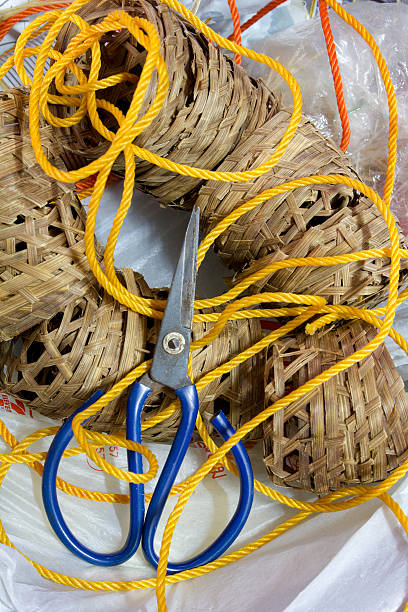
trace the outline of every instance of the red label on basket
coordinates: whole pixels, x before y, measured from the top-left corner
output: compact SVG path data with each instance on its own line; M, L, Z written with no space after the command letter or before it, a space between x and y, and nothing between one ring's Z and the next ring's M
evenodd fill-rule
M21 415L28 416L33 419L33 414L30 407L26 407L22 401L14 398L5 393L0 393L0 409L10 413L15 413Z

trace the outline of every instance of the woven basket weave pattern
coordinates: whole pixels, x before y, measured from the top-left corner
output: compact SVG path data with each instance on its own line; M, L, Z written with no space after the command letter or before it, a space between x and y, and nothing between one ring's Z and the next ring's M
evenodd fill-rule
M126 310L93 285L83 251L84 212L67 187L48 180L36 164L27 135L27 95L16 92L0 101L0 134L3 150L4 196L20 203L18 211L5 224L3 248L9 259L2 270L0 292L13 285L19 300L6 315L3 338L22 332L3 355L3 388L48 415L65 417L97 388L109 388L153 350L159 324ZM125 9L148 18L157 27L171 83L165 106L148 129L135 143L174 161L224 171L244 171L260 165L270 157L288 126L290 115L261 81L256 81L172 11L159 3L140 0ZM371 357L273 417L264 427L266 463L274 481L324 493L346 484L381 480L407 456L408 406L401 380L384 346ZM245 215L219 237L215 245L222 260L236 272L232 284L279 258L333 255L388 245L388 230L375 205L346 186L306 186L271 199ZM284 156L270 172L248 183L208 182L172 174L139 159L135 172L139 187L153 195L163 204L189 208L196 200L201 209L202 227L206 233L243 202L286 181L307 175L335 173L357 178L346 156L304 117ZM267 366L268 404L366 343L373 332L358 322L312 338L301 335L276 343ZM335 267L282 270L259 281L250 291L290 291L323 295L331 303L377 304L385 295L389 274L389 260L379 260ZM200 395L200 409L207 424L218 408L224 408L236 429L260 411L263 401L263 355L258 355L210 384ZM85 120L76 128L54 131L42 125L42 142L56 166L60 157L70 169L98 156L108 148ZM193 355L193 371L195 380L261 339L258 321L231 321L218 339ZM127 32L112 32L103 39L103 77L124 70L139 74L146 54ZM94 419L92 428L112 432L124 426L126 393ZM95 24L118 5L112 0L85 6L82 17ZM175 434L180 416L178 411L170 419L147 432L147 439L169 439ZM102 93L126 111L135 85L121 84ZM163 393L148 399L148 416L168 406L175 396ZM145 296L152 295L142 279L129 270L124 272L126 283ZM68 25L57 40L58 49L64 50L75 29ZM155 95L155 82L151 83L141 112L146 111ZM197 339L212 325L196 324L192 333ZM27 263L34 272L33 288L26 284ZM400 281L404 283L408 270L404 261ZM123 161L116 162L114 171L123 173ZM19 244L23 221L25 245ZM41 267L47 259L47 280ZM18 306L25 313L21 323Z
M263 84L251 78L217 47L211 44L187 22L163 4L140 0L123 7L131 13L148 19L157 29L162 44L162 51L169 76L169 89L164 107L146 131L137 137L136 144L173 161L210 169L215 168L240 141L244 131L252 132L265 117L273 115L279 108L278 102ZM202 180L173 174L142 160L137 161L136 175L139 185L158 199L161 204L182 203L185 195L191 202L191 193L196 191ZM145 52L128 32L108 33L103 39L101 78L124 70L139 75L145 60ZM94 159L106 150L108 143L100 143L100 137L91 127L89 121L84 120L80 125L62 132L69 142L69 153L78 154L79 160L72 155L66 160L69 165L84 163L84 158ZM104 0L98 4L90 2L80 11L83 18L93 24L118 7L114 0ZM125 108L129 105L135 84L121 84L101 93L102 97ZM68 26L55 41L59 51L65 49L76 28ZM147 112L156 92L156 80L153 79L145 95L141 113ZM124 159L119 159L112 168L117 174L124 172ZM56 112L70 113L69 109L55 108ZM84 57L82 63L86 68L89 58ZM106 121L109 126L112 118L106 115Z
M317 388L274 415L264 426L265 464L274 484L300 487L321 494L348 485L381 481L408 457L408 401L403 382L385 346L381 345L372 355ZM362 322L353 322L333 330L310 336L302 334L276 342L267 361L265 394L267 406L368 343L376 333Z
M356 251L389 246L389 233L383 218L372 202L346 186L336 185L305 186L270 199L242 217L220 236L215 246L224 263L239 271L232 280L233 284L274 261L295 257L338 255ZM267 174L249 183L239 185L210 182L201 189L197 200L210 229L221 219L245 201L286 181L314 174L341 174L354 178L358 178L350 166L347 158L331 141L324 138L310 122L304 119L280 162ZM266 276L252 287L252 291L282 291L324 296L331 303L360 304L364 302L373 305L381 302L387 290L389 275L389 260L379 258L373 261L318 268L295 268L279 271ZM290 112L282 108L261 130L249 136L221 166L221 170L230 171L245 170L263 163L278 143L289 121ZM400 279L402 284L407 276L408 262L402 261ZM401 247L405 244L401 237Z
M66 418L86 399L98 389L107 390L144 359L146 340L146 318L123 307L105 292L101 296L94 290L83 297L71 301L63 311L14 340L10 345L3 364L3 389L22 400L28 405L45 415L55 418ZM116 430L122 427L125 420L125 403L121 397L110 403L109 407L95 418L91 425L98 430ZM137 295L141 294L140 285L145 289L145 282L130 270L125 270L124 279L129 289ZM22 339L24 344L19 348Z
M51 317L74 299L87 293L94 283L85 254L83 238L85 223L85 212L69 186L57 182L47 176L36 162L28 132L28 95L23 89L0 93L0 200L5 203L0 214L0 339L6 340ZM57 156L61 150L50 127L42 126L41 137L50 161L62 168L62 163Z
M140 315L123 307L104 291L101 297L95 290L72 302L62 311L52 318L13 340L5 351L0 362L3 389L41 413L54 418L65 418L97 389L107 390L145 359L151 358L156 343L160 322ZM201 413L207 426L217 410L223 409L234 427L238 428L262 409L264 396L262 383L264 370L264 355L259 354L246 361L231 372L212 381L199 395ZM193 353L193 373L196 380L256 343L262 336L259 321L230 322L213 342ZM98 431L118 431L125 427L127 393L123 393L86 425ZM179 409L166 421L144 432L145 439L168 440L173 438L179 426L180 414ZM176 398L175 393L166 390L148 397L144 417L151 416L164 409ZM146 297L155 297L141 276L130 270L122 270L124 281L131 292ZM200 339L214 324L198 322L193 329L193 339ZM262 430L252 432L252 437L262 437Z

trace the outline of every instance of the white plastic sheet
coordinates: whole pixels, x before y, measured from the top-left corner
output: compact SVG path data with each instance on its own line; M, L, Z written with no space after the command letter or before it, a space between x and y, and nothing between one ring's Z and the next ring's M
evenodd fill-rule
M408 569L406 536L392 514L376 500L359 508L339 514L315 516L243 560L203 577L167 588L169 611L228 612L232 610L270 612L350 612L397 612L407 596ZM59 572L92 580L133 580L155 576L140 554L121 567L100 570L77 559L62 546L50 530L41 503L40 478L25 466L19 465L11 468L0 494L0 516L13 543L25 554ZM73 590L44 580L20 554L4 546L0 546L0 612L52 612L56 609L75 612L132 611L150 612L156 609L154 590L125 593L92 593ZM150 282L159 285L169 282L187 219L186 213L162 210L152 199L136 194L131 217L119 246L120 263L134 266L145 274ZM199 551L220 532L234 511L238 496L238 483L234 476L224 473L207 478L190 500L175 533L170 557L179 561ZM61 504L69 523L84 542L98 550L113 550L121 545L127 524L127 507L83 501L60 494ZM257 494L249 521L233 549L257 539L294 514L292 511ZM126 486L104 475L83 456L63 462L61 475L70 482L98 490L126 491ZM48 424L50 420L24 410L19 406L11 406L6 397L0 395L0 416L18 439ZM104 237L120 192L116 184L105 197L98 235ZM192 473L206 458L206 451L196 443L191 447L179 479ZM404 510L408 510L408 483L404 480L391 491ZM256 477L268 484L259 447L251 451ZM105 449L106 456L119 466L126 466L125 453L113 447ZM203 288L213 289L215 258L201 281ZM149 444L162 466L168 451L168 445ZM146 256L149 234L161 237L152 259ZM396 324L405 334L408 308L401 308ZM304 499L314 499L308 494L281 489L285 493ZM399 365L404 371L406 360L395 350ZM47 448L48 441L34 446L34 450ZM174 503L171 499L166 512L167 517ZM0 443L0 452L8 450L4 443ZM164 522L158 535L158 548ZM223 289L219 278L217 291ZM148 492L155 483L149 483Z
M408 573L406 536L389 510L375 500L359 508L338 514L315 516L241 561L205 576L167 588L168 606L171 611L228 612L232 610L270 612L344 612L354 610L361 612L393 612L399 610L406 598ZM153 577L154 573L145 563L140 552L120 568L102 569L90 566L70 554L50 531L41 503L40 478L25 466L13 466L1 490L0 515L8 535L19 550L56 571L90 580L132 580ZM56 609L75 612L130 611L153 612L156 608L154 590L115 593L79 591L44 580L19 553L0 545L0 612L52 612ZM199 551L220 532L234 510L238 495L238 485L235 477L225 473L217 473L215 478L209 476L192 497L176 530L171 551L171 559L180 560ZM113 550L121 545L127 525L127 507L84 501L60 494L61 506L69 524L85 543L101 551ZM263 535L291 516L294 512L257 494L250 518L233 550ZM60 474L70 482L98 490L125 491L126 487L102 474L84 456L64 461ZM5 410L3 400L0 416L19 439L51 421L42 417L16 414ZM207 452L195 443L190 449L179 478L187 476L205 460ZM393 488L392 494L404 509L408 508L408 485L404 482ZM112 447L104 450L116 465L126 466L125 454ZM257 477L267 483L258 452L254 449L251 456ZM162 464L168 452L167 444L148 444ZM312 497L297 491L296 496L304 500ZM35 448L46 448L45 444L37 444ZM166 516L174 503L171 499Z

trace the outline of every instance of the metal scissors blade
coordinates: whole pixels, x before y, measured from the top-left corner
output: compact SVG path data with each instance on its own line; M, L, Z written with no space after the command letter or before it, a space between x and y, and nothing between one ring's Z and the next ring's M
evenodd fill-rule
M174 389L178 389L191 384L187 371L190 346L195 293L200 211L198 207L194 207L190 219L176 269L174 273L166 306L150 371L150 377L156 382Z

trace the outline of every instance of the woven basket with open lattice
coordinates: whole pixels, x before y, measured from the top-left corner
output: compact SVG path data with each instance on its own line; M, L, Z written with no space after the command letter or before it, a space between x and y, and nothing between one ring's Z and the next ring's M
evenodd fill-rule
M253 79L176 14L160 3L139 0L124 8L136 14L147 16L156 26L162 41L164 57L169 71L170 88L166 103L148 130L138 137L137 143L172 160L219 170L238 171L260 165L270 156L288 125L290 110L281 107L275 96L259 81ZM271 199L244 216L220 236L216 244L220 256L236 273L233 283L275 259L311 255L334 255L355 250L388 246L388 234L384 221L372 203L348 187L336 186L306 187ZM188 208L197 200L202 212L203 228L206 232L238 205L265 190L297 177L317 173L338 173L353 177L357 176L347 159L332 142L324 138L307 119L303 118L300 127L282 159L269 173L249 183L208 182L174 175L140 160L135 173L140 188L152 193L161 203ZM257 284L253 290L279 290L321 294L334 303L376 303L382 299L388 282L389 262L380 258L373 262L315 269L287 270L275 273ZM41 395L51 401L49 371L44 355L29 350L26 332L23 349L17 357L8 352L5 380L8 390L15 393L29 391L24 373L31 372L30 384L37 378L36 397L29 399L41 410ZM103 65L101 77L124 69L139 75L146 55L127 32L111 32L102 40ZM74 129L56 131L59 147L58 152L70 168L98 156L108 147L85 120ZM218 364L224 349L231 355L250 345L256 337L250 323L235 322L234 332L225 335L195 357L196 372L202 374ZM236 389L241 406L248 406L248 416L237 409L233 424L238 426L259 408L257 381L247 388L239 373L236 381L231 375L218 381L205 409L209 418L213 412L212 398L231 403ZM76 335L63 329L53 346L55 359L76 352ZM93 24L118 5L112 0L85 6L82 16ZM126 111L133 91L129 84L121 84L102 93ZM82 319L91 307L88 302L94 299L91 291L69 308L66 320L73 324L76 316ZM124 407L112 416L106 410L92 426L104 429L120 428ZM48 335L59 328L64 315L56 315L49 330L47 321L30 332L45 346ZM115 320L111 304L112 325L120 330L115 348L119 354L123 349L123 339L118 339L126 329L125 311ZM63 51L74 30L68 25L57 41L57 47ZM164 433L160 425L153 434L166 437L176 429L176 415ZM152 398L151 410L166 406L172 398ZM115 380L108 369L95 383L99 385ZM143 112L151 102L155 89L153 82L145 98ZM146 331L145 347L154 339L154 326ZM111 298L95 292L99 307ZM90 392L78 386L78 404ZM302 481L302 486L318 490L320 486ZM256 367L245 375L254 377L260 373ZM124 172L120 161L113 167L116 172ZM240 343L236 343L238 329L244 329ZM102 362L106 364L106 346L100 353ZM85 341L82 346L84 356L90 349ZM80 60L86 72L88 57ZM102 117L111 128L111 117ZM58 406L54 405L52 414L57 415ZM407 276L403 268L400 281Z
M73 301L62 311L12 341L5 349L0 362L2 389L41 413L54 418L65 418L97 389L107 390L141 362L151 357L155 346L160 322L138 314L122 306L106 293L93 290L86 295ZM210 383L199 395L201 413L207 425L216 412L221 409L228 415L233 426L238 428L262 409L264 396L263 389L264 357L258 354ZM258 320L230 321L219 336L207 346L193 353L193 373L196 380L256 343L262 336ZM124 429L127 394L123 393L88 424L93 429L110 432ZM178 411L164 422L145 432L146 439L169 440L176 434L180 419ZM173 392L167 391L149 396L145 414L153 415L169 406L177 397ZM154 297L141 276L130 270L122 270L124 281L133 294ZM193 340L199 339L212 327L213 323L196 323L193 328ZM261 437L262 432L258 430L251 435ZM161 292L160 297L166 298L166 292Z
M28 131L28 95L25 89L0 92L0 199L4 204L0 216L0 339L8 339L51 317L75 299L88 293L95 282L89 268L84 248L85 211L70 186L57 182L46 175L36 161ZM61 150L56 137L49 126L44 124L41 129L41 136L50 161L58 166L63 167L59 157Z
M265 464L274 484L300 487L321 494L349 485L381 481L408 457L408 401L403 382L386 347L382 344L374 353L275 414L264 425ZM310 337L302 333L276 342L271 349L266 366L265 398L268 405L367 344L375 334L373 328L357 321L331 330L325 330Z

